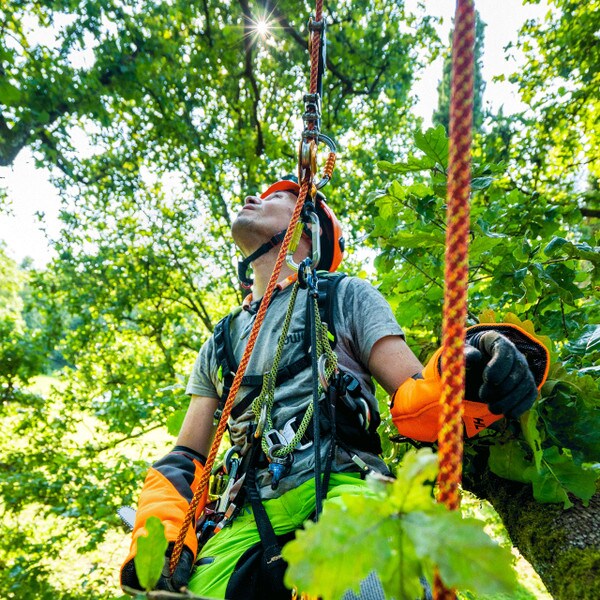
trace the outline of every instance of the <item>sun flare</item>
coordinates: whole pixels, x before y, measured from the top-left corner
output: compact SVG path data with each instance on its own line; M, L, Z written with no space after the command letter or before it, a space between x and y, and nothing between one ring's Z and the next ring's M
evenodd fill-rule
M270 29L270 24L264 19L260 19L256 22L255 27L256 33L262 37L266 37L269 33Z

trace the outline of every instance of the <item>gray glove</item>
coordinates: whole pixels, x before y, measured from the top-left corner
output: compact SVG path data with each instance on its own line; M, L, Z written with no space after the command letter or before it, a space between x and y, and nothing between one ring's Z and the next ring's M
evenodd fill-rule
M165 564L160 578L156 586L157 590L164 590L172 592L181 592L182 588L186 588L190 579L194 560L193 554L189 548L184 546L179 560L172 576L169 573L169 565L174 545L172 541L166 551L165 560Z
M466 365L466 399L488 404L490 412L497 415L503 414L508 417L517 418L530 409L539 393L532 373L525 357L507 337L495 331L479 331L467 336L467 343L465 347Z

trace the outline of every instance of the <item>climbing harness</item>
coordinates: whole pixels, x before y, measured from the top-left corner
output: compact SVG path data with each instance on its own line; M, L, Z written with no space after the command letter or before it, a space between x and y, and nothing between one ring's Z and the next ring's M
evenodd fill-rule
M324 64L324 45L321 40L325 30L325 22L323 16L323 0L316 0L315 19L310 28L310 55L311 59L309 96L310 100L310 116L305 121L306 127L300 144L310 144L310 151L306 151L302 145L300 150L299 179L300 188L296 204L283 240L270 278L254 322L245 348L222 411L205 467L175 542L169 565L169 572L173 574L181 556L186 535L191 527L195 527L194 516L208 484L210 475L238 392L274 291L297 224L305 201L310 192L311 199L316 195L316 187L313 181L316 171L316 146L319 141L327 141L320 137L319 127L320 119L320 98L319 87L322 83ZM335 163L335 152L328 143L331 151L326 166L323 186L330 179ZM247 485L248 490L254 486ZM321 67L319 76L319 63Z
M297 429L289 440L274 428L271 414L275 397L275 391L278 370L296 301L297 294L300 285L297 281L293 288L287 311L272 366L270 371L265 374L263 385L260 395L253 401L252 406L257 422L256 439L262 438L261 446L270 463L268 469L272 476L272 489L276 489L282 476L288 472L293 461L293 453L305 435L313 416L313 405L309 404ZM319 359L323 357L328 364L328 368L324 375L328 379L337 369L337 356L332 350L329 343L327 326L321 322L318 307L318 298L314 297L310 299L317 307L313 307L316 320L314 326L317 331L316 340L316 352ZM323 390L320 386L319 397ZM311 321L311 332L313 325Z
M231 339L231 327L233 320L240 314L241 309L232 312L216 324L213 334L217 362L219 366L219 378L222 382L223 388L215 414L215 422L219 421L228 395L239 367L234 354ZM344 278L344 274L332 274L321 272L319 276L319 296L317 300L321 320L328 324L328 338L333 350L336 344L337 336L335 328L336 314L334 301L337 287ZM280 385L284 382L294 377L310 365L310 336L308 328L310 324L307 313L305 320L305 328L303 336L303 351L300 358L278 369L275 385ZM252 389L235 405L231 412L231 416L236 419L249 407L254 399L259 394L263 384L263 374L244 374L241 385ZM274 295L281 290L277 288Z
M462 473L463 440L462 407L465 385L464 343L467 308L470 166L473 107L475 19L474 0L457 0L452 50L452 85L451 90L447 217L442 352L442 388L438 459L439 463L438 500L452 510L458 509L460 502L459 490ZM438 600L453 600L456 592L445 588L437 573L434 583L434 597Z

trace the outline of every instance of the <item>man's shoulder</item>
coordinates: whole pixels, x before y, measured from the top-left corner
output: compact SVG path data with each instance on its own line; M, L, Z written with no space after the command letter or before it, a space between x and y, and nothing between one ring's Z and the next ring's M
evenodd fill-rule
M365 279L357 276L341 273L343 279L339 281L338 289L341 294L372 294L381 295L377 287Z

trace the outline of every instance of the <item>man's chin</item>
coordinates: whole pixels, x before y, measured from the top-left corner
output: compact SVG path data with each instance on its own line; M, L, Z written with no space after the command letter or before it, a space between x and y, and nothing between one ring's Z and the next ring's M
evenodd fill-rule
M249 211L246 211L237 215L231 225L231 235L236 245L243 250L248 244L249 241L251 245L253 245L251 241L256 235L256 223Z

